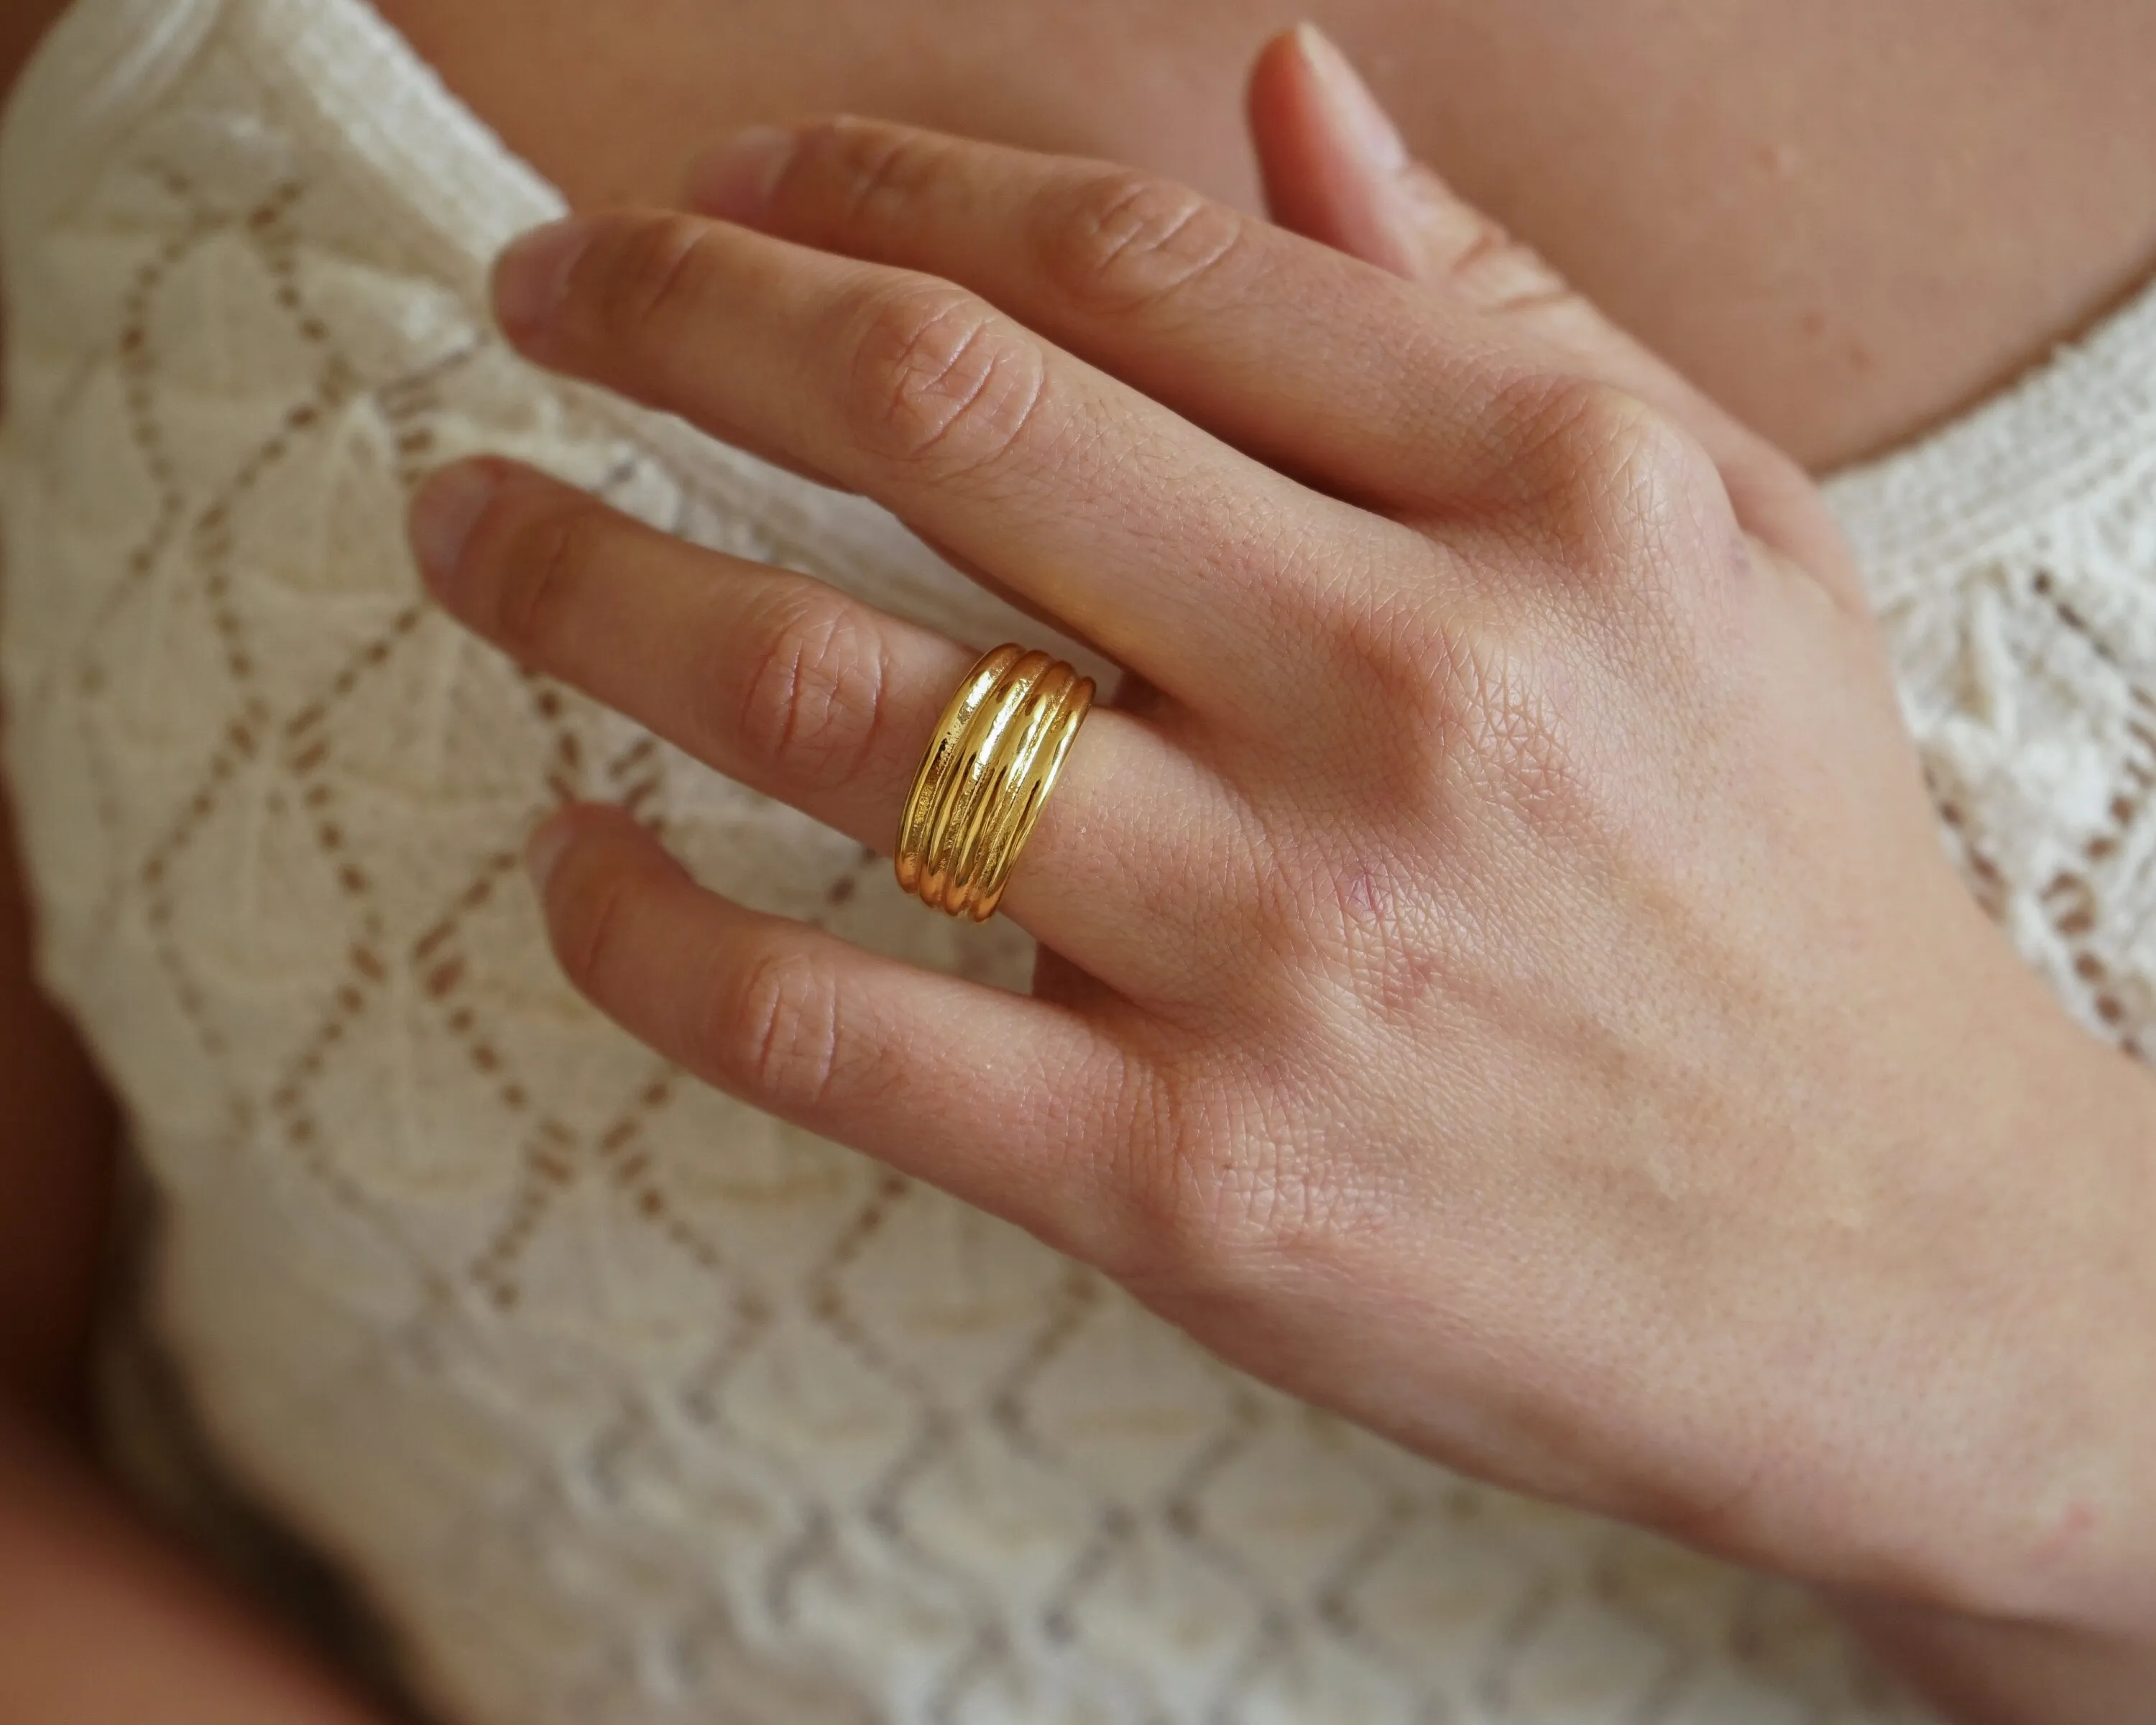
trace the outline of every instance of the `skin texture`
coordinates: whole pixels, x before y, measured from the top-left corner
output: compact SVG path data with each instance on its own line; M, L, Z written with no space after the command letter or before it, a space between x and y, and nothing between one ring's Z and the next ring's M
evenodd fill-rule
M1537 0L1495 13L1470 3L1320 8L1371 64L1418 147L1741 412L1813 462L1886 443L1989 386L2103 305L2146 270L2156 166L2139 81L2156 14L2116 5L2032 11L2000 0L1794 9L1757 2L1596 9ZM1250 42L1289 15L1230 0L1170 9L1122 0L1082 8L968 8L969 0L865 7L649 0L601 11L552 0L389 0L383 9L510 139L583 204L671 198L685 149L743 121L843 105L1027 144L1083 150L1164 167L1248 209L1268 194L1285 222L1397 272L1442 285L1479 225L1462 207L1422 193L1394 213L1289 55L1270 55L1255 92L1263 191L1235 117L1235 83ZM353 1705L108 1502L83 1466L49 1437L76 1409L110 1113L79 1045L28 980L27 916L11 872L0 889L0 1166L10 1200L0 1208L0 1712L68 1724L136 1714L329 1725L357 1717ZM2138 1719L2156 1681L2131 1641L1871 1599L1849 1602L1887 1645L1972 1720ZM1792 490L1763 461L1756 485L1730 428L1604 341L1604 373L1648 393L1706 443L1748 521L1765 521ZM2094 1158L2146 1101L2107 1070L2073 1082L2096 1051L2079 1043L2044 1080L2092 1101L2071 1125L2051 1106L2041 1136L1996 1147L2001 1160L2067 1136ZM1515 256L1484 249L1465 274L1468 295L1530 296L1548 285ZM54 7L35 0L0 10L0 86ZM1080 1000L1086 984L1049 960L1048 993ZM124 1672L102 1654L119 1638L131 1649ZM1371 903L1351 871L1342 904ZM1801 520L1761 530L1794 545Z
M670 201L688 151L741 125L836 110L864 113L972 136L1148 166L1252 212L1262 196L1237 115L1242 78L1260 41L1308 15L1363 64L1412 145L1471 201L1538 247L1598 304L1722 403L1810 465L1827 465L1891 444L2008 378L2144 276L2156 254L2156 105L2147 101L2145 69L2156 58L2156 8L2108 0L2039 5L2016 0L1419 0L1093 1L1067 6L996 0L381 0L385 12L508 138L583 206Z
M1003 902L1047 948L1029 999L914 969L705 892L622 810L574 809L540 829L529 855L564 969L597 1004L670 1058L748 1101L947 1189L1110 1273L1227 1359L1455 1466L1818 1583L1914 1622L2005 1625L2052 1663L2001 1718L2115 1717L2103 1662L2136 1661L2156 1620L2156 1482L2143 1453L2156 1398L2144 1254L2156 1100L2146 1076L2086 1040L2013 957L1947 866L1856 577L1809 481L1406 159L1337 59L1303 36L1260 67L1255 98L1277 208L1335 244L1270 228L1163 178L855 120L750 135L691 172L692 207L574 218L525 237L496 270L496 316L523 352L867 495L1134 672L1138 698L1092 718ZM891 833L917 751L972 651L810 580L675 542L531 471L485 459L445 469L416 500L414 548L444 605L528 665L586 689L724 771L873 845Z

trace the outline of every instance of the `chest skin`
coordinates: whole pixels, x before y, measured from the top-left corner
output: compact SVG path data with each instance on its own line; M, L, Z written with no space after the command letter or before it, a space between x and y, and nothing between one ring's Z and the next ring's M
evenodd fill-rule
M838 110L868 112L1029 146L1104 155L1159 169L1247 206L1258 194L1240 119L1242 73L1265 34L1308 14L1355 54L1420 153L1720 399L1817 468L1887 448L1990 391L2109 307L2156 268L2156 104L2146 100L2144 68L2156 61L2156 9L2127 0L376 0L383 13L507 141L582 205L665 199L690 151L742 124ZM0 90L63 3L22 0L0 9Z
M2103 0L2037 7L2019 0L1312 0L1306 11L1356 55L1421 154L1719 398L1814 465L1827 466L1895 443L1995 387L2130 290L2156 262L2156 116L2142 69L2156 60L2156 8ZM1106 156L1160 169L1247 206L1258 198L1240 119L1240 81L1259 43L1306 10L1281 0L379 0L384 12L506 137L581 204L665 198L688 152L740 125L835 110L869 112L1029 146Z

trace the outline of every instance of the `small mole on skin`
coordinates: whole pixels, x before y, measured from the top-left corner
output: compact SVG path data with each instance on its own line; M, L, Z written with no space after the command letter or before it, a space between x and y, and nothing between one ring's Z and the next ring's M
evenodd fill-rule
M1761 165L1776 178L1787 180L1794 177L1802 159L1796 146L1785 142L1770 142L1760 145L1757 152Z

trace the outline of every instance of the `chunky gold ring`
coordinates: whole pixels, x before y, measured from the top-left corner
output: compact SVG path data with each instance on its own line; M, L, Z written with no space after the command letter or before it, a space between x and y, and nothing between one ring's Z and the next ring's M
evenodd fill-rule
M993 914L1092 701L1094 681L1046 653L1005 644L982 656L948 703L924 754L902 811L894 860L899 884L932 907L983 922Z

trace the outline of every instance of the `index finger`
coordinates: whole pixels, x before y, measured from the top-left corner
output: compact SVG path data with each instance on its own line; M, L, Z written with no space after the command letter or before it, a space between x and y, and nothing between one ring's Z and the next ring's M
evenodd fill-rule
M1290 671L1318 598L1373 558L1371 540L1387 532L1424 551L1420 539L1276 474L1056 347L962 288L917 273L850 260L716 221L668 212L634 211L574 218L529 234L505 254L496 275L497 311L510 336L532 357L780 454L885 503L925 537L1008 583L1158 687L1200 707L1255 706Z
M1164 177L1106 162L1057 157L844 116L784 130L759 127L701 159L689 176L691 205L778 236L856 258L944 275L1260 458L1340 494L1405 510L1445 501L1507 460L1522 435L1521 402L1553 368L1517 336L1372 265L1240 212Z

